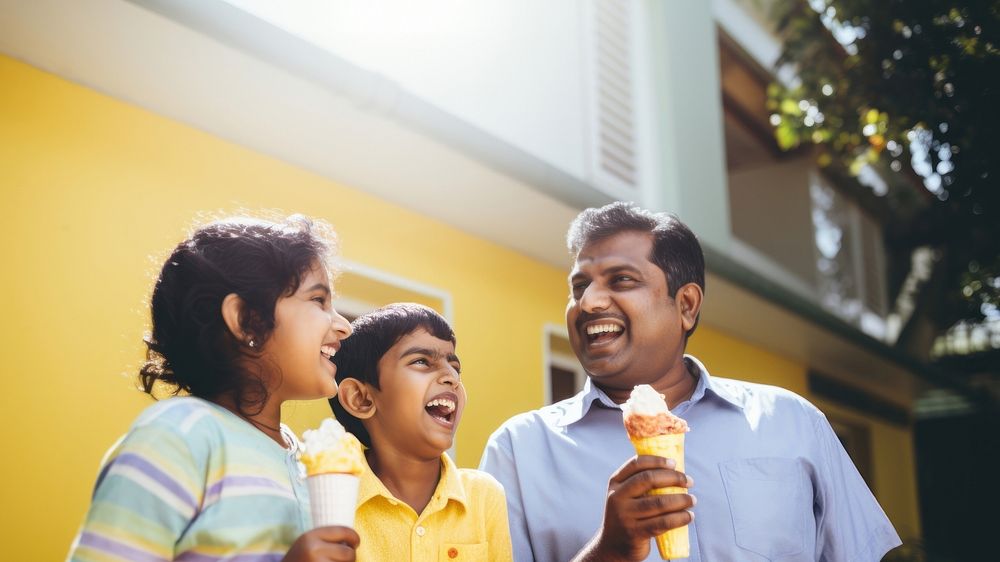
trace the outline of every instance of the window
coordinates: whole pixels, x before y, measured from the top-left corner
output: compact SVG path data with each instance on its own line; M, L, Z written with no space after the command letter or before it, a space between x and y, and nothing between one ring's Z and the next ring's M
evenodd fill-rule
M545 354L546 358L545 385L545 404L551 404L571 397L581 391L586 380L586 374L573 352L568 339L565 328L548 325L545 330Z
M856 423L849 422L835 416L828 416L831 426L869 488L875 493L872 476L873 472L872 463L870 429L866 426Z

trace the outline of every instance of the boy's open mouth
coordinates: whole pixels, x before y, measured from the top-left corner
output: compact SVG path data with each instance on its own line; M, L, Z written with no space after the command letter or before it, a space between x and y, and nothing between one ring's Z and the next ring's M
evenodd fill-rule
M456 410L457 398L450 394L446 394L435 398L430 401L425 405L425 409L430 416L446 424L453 424Z
M610 342L616 339L622 335L624 331L624 327L620 324L609 322L591 323L585 327L586 335L588 343L593 345L598 344L602 344Z

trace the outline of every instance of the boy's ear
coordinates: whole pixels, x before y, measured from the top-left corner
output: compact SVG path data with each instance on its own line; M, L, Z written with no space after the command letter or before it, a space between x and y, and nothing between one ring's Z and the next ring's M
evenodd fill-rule
M240 323L240 319L244 306L244 301L235 293L230 293L222 300L221 310L222 316L227 327L233 337L240 342L247 342L249 336L244 331Z
M367 419L374 415L376 411L376 406L370 394L368 386L363 383L359 380L354 378L346 378L339 383L338 392L338 400L347 412L358 419Z

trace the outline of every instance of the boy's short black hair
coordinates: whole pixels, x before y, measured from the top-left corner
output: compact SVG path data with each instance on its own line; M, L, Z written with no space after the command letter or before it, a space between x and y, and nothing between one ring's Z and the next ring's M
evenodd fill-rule
M343 341L340 349L332 359L336 366L336 381L340 384L347 378L353 378L380 389L378 362L392 346L405 336L421 328L426 330L435 337L456 344L456 338L451 326L439 313L424 305L413 303L393 303L361 316L352 322L353 334ZM347 412L336 397L328 399L337 420L367 447L371 447L371 439L360 420Z

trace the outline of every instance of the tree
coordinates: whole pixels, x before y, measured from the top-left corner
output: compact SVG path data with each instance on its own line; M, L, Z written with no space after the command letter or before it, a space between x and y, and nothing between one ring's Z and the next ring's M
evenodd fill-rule
M869 164L891 177L890 189L875 194L856 183L856 196L885 214L886 244L894 261L890 278L898 285L908 269L913 249L932 246L940 257L936 273L945 294L927 301L929 314L941 332L960 321L977 322L1000 317L1000 113L1000 0L778 0L773 7L777 31L784 45L778 67L793 67L795 78L774 83L769 90L769 107L779 146L787 150L808 142L819 146L819 164L834 172L858 176Z

